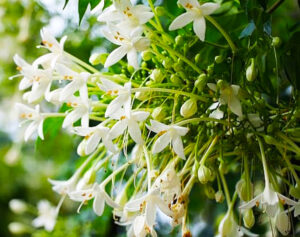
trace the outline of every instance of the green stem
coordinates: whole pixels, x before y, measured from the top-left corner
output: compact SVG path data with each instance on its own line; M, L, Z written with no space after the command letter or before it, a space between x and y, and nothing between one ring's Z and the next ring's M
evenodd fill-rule
M268 186L269 186L270 183L268 173L267 165L264 149L263 144L260 138L258 136L257 139L259 144L261 155L263 166L265 181L265 185Z
M159 18L156 13L154 5L152 0L148 0L149 5L151 9L154 14L155 19L158 27L160 31L164 32L162 31L164 31L159 19Z
M81 60L74 56L70 54L65 52L65 53L69 58L76 63L77 63L87 69L91 72L95 73L99 73L99 71L90 65Z
M214 122L226 125L227 125L229 124L225 121L217 119L206 117L202 117L204 118L194 118L181 121L175 124L179 126L180 126L188 124L201 122L204 121L210 122Z
M230 194L226 180L224 176L224 175L220 169L219 170L220 178L222 182L223 187L226 199L227 205L229 208L231 205L231 201Z
M297 154L300 154L300 149L295 143L282 133L280 132L278 132L277 135L284 140L292 147L294 148Z
M227 41L229 45L232 50L232 51L234 55L237 51L237 48L230 37L227 33L219 24L215 19L210 16L205 16L205 18L215 26L224 37Z
M117 169L106 178L100 185L103 187L105 187L110 181L112 179L119 173L128 167L131 164L128 162L124 164Z
M157 41L153 41L151 42L158 46L169 51L169 53L174 55L179 58L187 64L198 73L201 74L203 71L197 67L197 65L192 62L184 56L179 52L176 51L170 47L161 43Z
M146 161L147 167L147 171L148 187L148 191L150 191L151 185L151 167L150 158L147 150L145 146L143 146L144 153Z
M190 93L182 91L174 90L175 89L159 88L153 88L145 87L141 87L139 88L135 88L131 89L131 92L135 93L136 92L160 92L171 93L186 96L194 98L200 100L204 102L206 102L208 101L207 98Z
M200 162L200 166L205 164L205 162L208 157L212 151L212 150L216 144L216 143L218 140L218 136L216 136L213 140L205 153L202 158Z

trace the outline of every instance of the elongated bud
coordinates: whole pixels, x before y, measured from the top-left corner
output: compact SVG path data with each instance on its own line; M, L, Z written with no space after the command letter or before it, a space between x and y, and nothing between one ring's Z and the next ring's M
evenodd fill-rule
M182 81L178 75L174 74L172 74L170 78L171 82L175 84L182 84Z
M165 76L163 72L161 71L163 70L158 69L154 69L151 74L150 77L153 81L157 83L161 83L163 80Z
M221 190L219 190L219 191L215 193L215 198L216 202L221 203L223 202L225 198L224 195L223 191Z
M276 47L280 46L281 42L281 39L278 37L273 37L272 40L272 46Z
M276 215L276 219L275 224L276 222L276 227L282 235L286 236L290 233L291 229L291 224L290 219L286 212L282 211Z
M159 16L164 16L165 15L165 11L164 7L160 6L157 6L155 9L155 11L158 17Z
M176 45L180 46L184 44L185 41L184 40L183 36L179 35L177 37L176 35L175 41Z
M8 225L8 227L9 231L13 234L18 235L22 235L28 233L29 233L29 228L25 225L23 223L17 222L13 222Z
M86 139L83 139L81 143L78 145L77 150L78 155L82 156L86 156L88 154L85 153L86 145Z
M197 100L195 99L190 99L186 101L181 107L180 112L181 116L185 117L183 118L188 118L194 115L197 111Z
M205 166L206 165L201 165L198 170L198 177L199 181L203 184L205 184L211 180L213 176L211 169Z
M272 136L266 135L264 137L265 142L270 145L277 145L278 143L278 141L274 138Z
M204 73L200 75L195 82L194 86L201 92L205 87L207 83L208 79L206 73L205 75Z
M218 64L222 63L224 60L225 59L224 56L220 55L219 55L215 57L215 62Z
M240 199L244 201L247 201L247 196L248 198L247 192L246 183L244 179L241 179L241 181L240 179L236 185L236 190Z
M89 59L89 61L92 65L96 65L100 64L104 65L106 60L108 56L108 54L106 53L95 53L91 55Z
M250 82L255 80L257 76L257 70L255 65L255 61L254 58L252 58L250 59L251 63L248 67L246 71L246 77L249 82L250 80Z
M19 199L11 199L9 203L9 207L11 210L12 211L16 214L22 214L26 212L28 207L27 208L27 204L23 201Z
M152 116L155 120L160 121L164 119L166 115L166 112L163 107L158 107L154 109L151 115L152 115Z
M251 229L255 223L255 216L254 218L253 210L251 209L249 209L245 211L243 215L243 222L246 228Z
M206 196L210 199L215 199L215 191L211 185L205 185L204 190Z
M148 97L149 99L149 93L147 92L137 92L136 91L135 96L138 100L143 101L147 99Z

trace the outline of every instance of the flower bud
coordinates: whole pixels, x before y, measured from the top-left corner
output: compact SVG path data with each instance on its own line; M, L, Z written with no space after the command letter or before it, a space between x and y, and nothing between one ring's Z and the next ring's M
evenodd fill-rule
M16 214L22 214L26 212L27 210L27 205L23 200L17 199L13 199L9 201L9 207L13 213L14 212Z
M211 169L205 166L206 165L201 165L199 169L198 170L198 177L199 181L203 184L205 184L211 180L213 176Z
M8 227L9 231L13 234L17 235L21 235L25 234L29 232L29 228L25 225L22 223L17 222L13 222L8 225Z
M147 61L151 60L152 56L153 56L151 52L148 50L144 51L143 51L141 55L142 55L142 59L145 61Z
M215 193L215 198L216 202L221 203L223 202L225 198L224 195L223 191L221 190L219 190L219 191Z
M243 222L246 228L251 229L255 223L255 218L253 212L253 210L251 209L247 209L243 214Z
M215 62L218 64L222 63L224 61L224 57L221 55L219 55L215 57Z
M155 11L158 17L159 16L164 16L165 15L165 11L164 7L160 6L157 6L155 9Z
M236 190L238 194L240 199L244 201L247 201L247 196L248 198L246 183L244 179L240 179L237 183L236 186Z
M182 84L182 81L178 75L174 74L172 74L170 78L171 82L175 84Z
M270 145L274 145L278 143L276 139L271 136L267 135L265 135L264 138L265 142Z
M106 53L94 53L90 56L89 61L92 65L96 65L100 64L104 65L106 60L108 56L108 54Z
M282 211L276 215L276 219L275 221L276 227L280 233L284 236L287 236L291 230L291 224L290 219L286 212Z
M272 46L276 47L280 46L281 42L281 39L278 37L273 37L272 40Z
M142 101L146 100L149 96L149 93L147 92L136 92L135 94L135 98L141 101Z
M173 61L169 58L165 58L167 59L163 60L163 63L162 63L164 67L164 68L169 69L173 66Z
M151 115L152 115L152 116L155 120L160 121L164 119L166 115L166 113L163 107L158 107L154 109Z
M228 86L226 82L222 80L218 80L217 83L217 87L219 90L223 90L224 89Z
M249 82L250 80L250 82L255 80L257 76L257 70L255 66L255 62L254 58L252 58L250 59L251 63L248 67L246 71L246 77Z
M161 83L163 80L165 76L163 72L161 71L163 70L158 69L154 69L151 74L150 77L153 81L157 83Z
M201 54L197 53L199 54L196 54L195 58L195 62L198 63L200 63L201 59Z
M214 64L210 65L207 67L207 73L208 75L212 75L214 71Z
M183 36L179 35L175 38L175 41L176 45L180 46L184 44L184 40Z
M205 195L210 199L215 199L215 191L211 185L205 185L204 190Z
M190 99L186 101L181 107L180 112L181 116L185 117L183 118L188 118L194 115L197 111L197 100L195 99Z
M207 83L208 77L207 79L207 75L203 73L203 74L200 75L195 82L194 86L200 91L204 91L203 90L205 87Z

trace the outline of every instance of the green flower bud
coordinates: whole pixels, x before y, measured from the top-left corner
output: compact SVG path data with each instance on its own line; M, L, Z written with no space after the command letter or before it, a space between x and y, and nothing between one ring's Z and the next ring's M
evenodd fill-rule
M148 61L151 60L151 59L153 55L149 50L145 50L147 51L143 51L142 54L142 58L144 61Z
M265 142L270 145L274 145L278 143L278 141L274 138L272 136L266 135L264 137Z
M165 15L165 11L164 7L160 6L157 6L155 9L155 11L158 17L159 16L164 16Z
M226 82L222 80L218 80L217 83L217 87L219 90L223 90L224 89L228 86Z
M96 65L100 64L104 65L106 60L108 56L108 54L106 53L95 53L91 55L89 59L89 61L92 65Z
M214 65L212 64L211 66L210 64L207 68L207 73L208 75L212 75L214 71Z
M206 74L204 73L202 74L201 74L195 82L194 86L200 91L204 91L203 90L207 84L208 79Z
M151 74L150 76L150 80L151 78L154 82L159 83L161 83L163 80L165 76L163 72L161 71L163 70L158 69L154 69Z
M85 150L86 146L86 139L83 139L81 143L78 145L77 149L77 153L81 156L86 156Z
M243 214L243 222L246 228L251 229L255 223L255 218L253 212L253 210L251 209L247 209Z
M154 109L151 115L152 115L152 116L155 120L159 121L163 120L166 116L166 112L164 108L162 107L158 107Z
M195 99L190 99L186 101L181 107L180 112L181 116L185 117L183 118L188 118L194 115L197 111L197 100Z
M182 84L182 80L181 79L178 75L174 74L172 74L170 78L171 82L175 84Z
M178 72L182 70L182 64L180 63L177 63L173 64L173 67L176 72Z
M278 213L277 214L275 219L275 223L276 227L283 236L287 236L290 233L291 229L291 223L290 218L286 212L282 211Z
M180 35L178 35L175 39L175 41L176 45L181 46L183 45L185 41L184 42L184 37Z
M204 188L204 192L206 196L210 199L215 199L215 191L211 185L205 185Z
M246 77L249 82L250 80L250 82L255 80L257 76L257 70L255 66L255 62L254 58L252 58L250 59L251 63L248 67L246 71Z
M205 184L211 180L213 176L212 170L204 165L201 165L198 170L198 177L199 181L203 184Z
M133 66L129 65L127 67L128 72L132 74L132 72L133 74L135 70Z
M238 194L240 199L244 201L247 201L248 195L246 184L245 180L244 179L240 179L236 185L236 190Z
M219 191L215 193L215 198L216 202L221 203L223 202L225 198L224 195L223 191L221 190L219 190Z
M22 223L18 222L13 222L8 225L9 232L10 231L12 234L17 235L23 235L30 232L28 227Z
M222 63L224 61L224 57L221 55L219 55L215 57L215 62L218 64Z
M280 46L281 42L281 39L278 37L273 37L272 40L272 46L276 47Z
M195 57L195 62L198 63L201 61L201 55L198 53Z
M167 59L163 60L163 65L166 69L170 69L173 65L173 61L169 58L165 58Z

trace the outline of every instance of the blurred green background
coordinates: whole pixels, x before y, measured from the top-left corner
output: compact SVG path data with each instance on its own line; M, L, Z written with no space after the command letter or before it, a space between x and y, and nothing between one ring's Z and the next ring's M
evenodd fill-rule
M95 216L90 208L82 208L80 215L76 214L77 204L66 200L62 208L55 230L51 234L43 230L34 230L31 223L36 216L36 205L39 200L47 199L54 205L58 204L59 198L51 189L48 178L63 179L70 177L80 159L76 153L76 149L79 139L71 136L60 129L60 124L47 120L45 124L45 140L31 141L25 144L23 140L23 129L18 126L18 121L13 104L22 100L22 96L18 89L18 79L9 80L8 78L17 73L13 59L13 55L17 53L30 62L45 52L35 47L40 44L39 30L45 26L56 36L69 35L65 50L87 62L92 52L105 52L110 45L100 38L101 25L97 23L96 18L87 14L79 27L76 1L72 2L63 10L64 0L45 0L41 1L27 0L0 0L0 184L0 237L12 236L8 228L9 223L16 222L24 224L27 228L23 236L125 236L124 228L116 226L113 221L110 210L106 208L105 214L100 218ZM190 205L190 222L194 236L212 236L215 230L215 226L207 223L213 223L216 215L226 210L226 205L215 205L215 201L198 202L199 191L196 187L192 194ZM287 40L294 27L299 27L299 10L296 0L288 0L274 13L272 21L273 31L272 35ZM9 201L16 198L24 200L29 206L29 211L18 216L9 209ZM166 224L163 220L158 225L160 236L170 236L171 227L166 228ZM157 1L168 7L171 13L177 6L175 0ZM233 188L238 178L232 177ZM222 1L232 3L239 1ZM202 215L198 215L202 209ZM176 230L172 230L175 236Z

